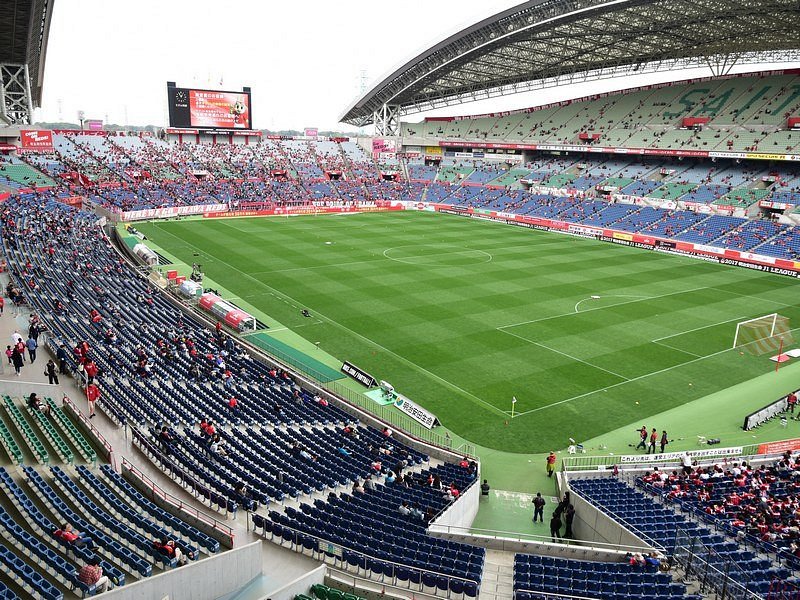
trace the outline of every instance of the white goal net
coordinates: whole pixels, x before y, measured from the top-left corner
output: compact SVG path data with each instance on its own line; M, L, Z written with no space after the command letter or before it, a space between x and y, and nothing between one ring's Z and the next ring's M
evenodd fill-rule
M794 342L791 331L789 318L776 313L775 313L737 323L736 331L733 346L754 355L760 355L778 351L782 343L785 348Z

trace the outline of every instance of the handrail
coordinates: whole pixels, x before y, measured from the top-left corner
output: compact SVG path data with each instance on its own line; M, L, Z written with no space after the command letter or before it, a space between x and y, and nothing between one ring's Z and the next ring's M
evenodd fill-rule
M433 524L430 529L435 533L452 533L462 535L482 536L497 539L505 538L515 541L528 542L526 541L537 542L553 543L551 536L477 528L466 527L454 525L443 525ZM603 550L621 552L651 552L653 548L649 547L629 545L622 545L603 542L586 542L582 540L565 540L587 550ZM561 541L556 543L564 545Z
M349 571L341 569L326 563L324 567L326 570L328 578L340 585L334 587L348 586L353 589L362 591L371 592L370 587L377 587L381 588L380 597L386 596L399 599L403 598L407 598L409 593L412 600L439 600L438 595L428 593L418 590L411 590L410 587L404 587L400 585L373 580L368 577L353 573Z
M260 515L265 521L269 521L285 530L292 531L297 539L298 535L312 538L329 545L347 551L365 559L377 561L381 563L388 564L411 571L415 571L421 574L426 573L457 580L467 583L472 583L477 584L480 588L480 579L476 580L450 575L429 569L425 569L395 562L390 560L368 555L360 551L347 547L340 543L336 543L326 539L318 535L299 530L293 527L272 521L268 516ZM247 522L249 531L250 524L254 517L254 513L247 512ZM302 545L297 543L295 538L294 545ZM255 533L255 525L253 522L253 530ZM273 539L276 535L271 531ZM322 553L327 555L324 550L320 550Z
M602 600L602 598L597 596L579 596L561 593L554 593L537 590L527 589L516 589L514 592L514 598L517 598L517 593L526 593L535 595L538 598L544 597L545 598L553 598L557 600L567 599L572 600Z
M687 577L694 575L702 575L701 590L709 586L724 598L735 600L761 600L761 595L751 591L739 579L744 581L748 579L747 575L736 562L730 559L725 560L724 564L726 568L725 573L713 565L695 550L696 545L706 555L714 555L713 549L707 548L704 543L695 537L690 540L683 540L690 543L691 547L679 543L677 536L672 558L683 567ZM735 578L730 575L731 567L737 572ZM701 565L700 569L695 564L699 562Z
M668 465L672 468L680 469L679 461L673 457L656 460L637 462L633 461L624 463L618 462L619 456L596 456L564 457L561 463L561 472L567 475L574 475L578 476L583 473L603 473L611 477L613 470L608 468L598 469L598 467L616 466L619 473L651 472L654 467L662 468ZM758 445L752 445L741 448L741 452L716 456L692 457L690 450L690 457L694 458L696 463L695 468L719 465L727 465L734 462L746 462L750 464L777 459L783 457L783 452L757 453ZM796 438L781 440L773 443L789 442ZM753 450L752 454L747 452Z
M142 482L150 491L153 497L158 496L165 502L182 511L186 512L199 521L219 531L229 539L232 548L234 545L235 534L232 527L225 525L217 520L213 517L204 513L167 492L130 462L126 457L123 457L121 466L123 470L127 469L130 473Z
M83 425L88 428L97 441L105 448L107 454L107 458L114 471L117 471L116 456L112 446L89 419L65 393L62 399L62 405L69 407L76 418L80 420Z

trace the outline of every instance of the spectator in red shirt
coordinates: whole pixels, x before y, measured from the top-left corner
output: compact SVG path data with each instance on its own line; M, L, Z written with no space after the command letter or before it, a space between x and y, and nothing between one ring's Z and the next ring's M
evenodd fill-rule
M241 414L240 410L238 406L239 404L238 399L233 395L228 402L228 406L231 413L235 418L240 418Z
M185 565L187 561L187 557L176 544L175 541L167 538L163 538L159 541L155 541L153 545L158 551L171 559L175 558L180 566ZM194 554L190 553L189 552L188 558L194 559Z
M87 547L90 551L94 549L94 542L90 536L79 531L75 531L69 523L65 523L62 527L54 532L54 536L62 540L79 548Z
M552 450L546 458L546 469L548 477L552 477L555 470L555 465L557 458L554 452Z
M95 415L95 403L99 398L101 394L99 389L95 383L89 383L86 388L86 392L88 404L89 412L89 419L93 418Z
M92 385L94 378L98 375L99 369L96 363L91 360L87 360L84 365L84 370L87 377L87 383Z
M787 404L789 409L792 414L795 412L795 408L797 404L797 396L795 392L790 392L787 397Z

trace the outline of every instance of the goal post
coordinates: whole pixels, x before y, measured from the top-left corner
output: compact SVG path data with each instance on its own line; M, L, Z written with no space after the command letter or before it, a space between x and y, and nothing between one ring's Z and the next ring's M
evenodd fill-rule
M777 313L773 313L737 323L732 349L739 348L750 353L759 355L777 351L781 345L781 340L787 345L793 343L789 318Z

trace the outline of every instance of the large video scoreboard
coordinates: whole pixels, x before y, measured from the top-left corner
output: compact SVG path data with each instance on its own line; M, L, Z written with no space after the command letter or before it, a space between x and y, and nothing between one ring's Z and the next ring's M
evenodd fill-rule
M171 127L182 128L209 129L244 129L248 130L252 128L252 113L250 88L245 88L242 92L184 88L176 87L174 83L168 82L167 86L169 113L169 123Z

